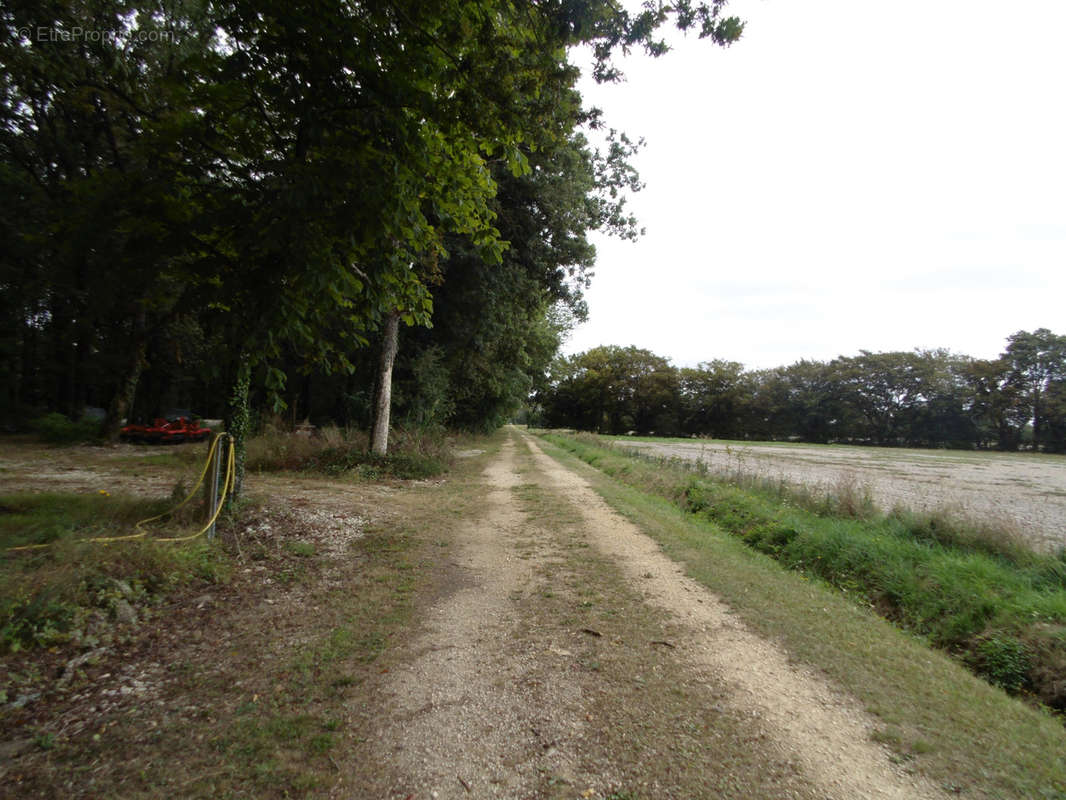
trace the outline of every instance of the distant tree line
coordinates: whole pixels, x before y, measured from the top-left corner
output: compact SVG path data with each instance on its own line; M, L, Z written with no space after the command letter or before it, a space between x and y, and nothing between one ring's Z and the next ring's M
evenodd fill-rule
M545 390L536 395L537 412L545 424L612 434L632 432L737 439L859 443L890 446L1017 449L1026 446L1051 452L1066 452L1066 338L1043 328L1011 335L1001 356L993 360L977 359L940 349L876 353L865 351L826 362L802 360L786 367L748 371L738 362L715 360L690 368L674 368L668 359L635 347L605 346L555 361Z

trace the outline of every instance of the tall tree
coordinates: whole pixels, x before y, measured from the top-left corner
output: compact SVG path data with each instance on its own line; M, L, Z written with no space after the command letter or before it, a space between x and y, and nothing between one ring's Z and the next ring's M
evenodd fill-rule
M643 433L671 434L677 431L680 390L678 371L664 358L644 349L634 347L602 346L555 363L550 385L541 399L549 425L574 427L617 435L633 430Z
M1040 328L1032 332L1019 331L1008 337L1008 344L1002 358L1009 368L1007 382L1017 389L1028 411L1033 428L1033 445L1037 448L1047 443L1045 397L1051 385L1066 380L1066 336L1056 335L1046 328Z
M741 363L718 359L699 364L695 369L681 369L681 387L685 420L684 427L687 432L709 434L720 439L741 436L742 421L748 410L750 391L745 381L744 367Z

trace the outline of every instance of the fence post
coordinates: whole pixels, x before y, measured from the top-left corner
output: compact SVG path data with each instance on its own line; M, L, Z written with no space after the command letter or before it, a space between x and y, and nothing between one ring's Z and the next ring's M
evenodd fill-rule
M209 495L208 512L210 521L214 516L217 510L218 504L218 484L221 460L222 450L225 443L221 434L217 438L212 458L210 470L210 479L208 487ZM207 533L209 539L215 538L215 523L212 522Z

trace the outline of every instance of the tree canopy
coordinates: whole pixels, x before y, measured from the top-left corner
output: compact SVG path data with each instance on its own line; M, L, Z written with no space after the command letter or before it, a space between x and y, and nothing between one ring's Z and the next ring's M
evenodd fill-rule
M5 65L0 90L0 197L6 246L0 256L0 283L5 299L0 360L8 414L35 409L77 414L84 405L108 406L112 424L128 414L152 414L168 401L214 414L236 379L277 409L316 382L355 417L367 377L359 374L386 318L397 313L413 333L407 371L424 391L446 374L449 395L430 414L428 401L407 398L412 414L481 425L498 421L534 385L558 342L561 320L584 312L580 294L595 255L585 236L593 229L633 236L636 222L624 210L624 193L640 186L628 161L634 146L621 134L594 149L580 131L603 125L597 110L583 108L569 54L578 45L591 48L597 80L619 79L612 56L636 47L656 56L666 51L660 30L670 25L726 46L741 35L742 23L723 14L723 2L648 4L634 14L607 2L382 2L82 0L14 1L0 13L0 57Z

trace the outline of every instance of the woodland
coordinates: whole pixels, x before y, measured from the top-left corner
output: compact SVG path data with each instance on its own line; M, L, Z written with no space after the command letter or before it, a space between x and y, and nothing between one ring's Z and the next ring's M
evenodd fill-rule
M597 82L620 79L611 57L635 50L657 56L668 51L660 32L675 28L725 47L741 36L742 22L722 14L724 2L651 4L632 14L610 2L313 2L166 0L14 1L0 11L0 228L5 245L0 252L0 409L10 430L51 412L76 421L87 409L100 409L108 437L123 423L182 407L201 417L223 417L238 442L263 413L384 429L392 423L492 429L508 419L542 383L565 330L587 313L582 298L595 256L588 234L639 235L624 199L640 182L629 161L637 146L581 102L575 54L580 53Z
M266 416L373 429L373 447L384 453L390 426L492 430L518 414L545 424L601 431L941 446L1066 449L1066 345L1046 328L1012 335L1000 360L979 360L938 350L860 355L753 372L723 359L680 370L646 349L606 346L566 358L558 354L568 330L588 314L583 298L597 254L588 237L597 231L631 240L641 232L625 201L642 184L631 162L640 145L584 104L577 87L580 60L600 83L622 79L613 58L632 51L665 55L664 31L676 29L724 47L740 38L744 25L719 2L651 4L632 14L610 2L225 2L141 0L22 2L4 3L0 47L0 412L6 430L23 430L50 416L75 421L94 410L106 437L116 438L123 421L146 421L173 409L224 421L238 442Z

